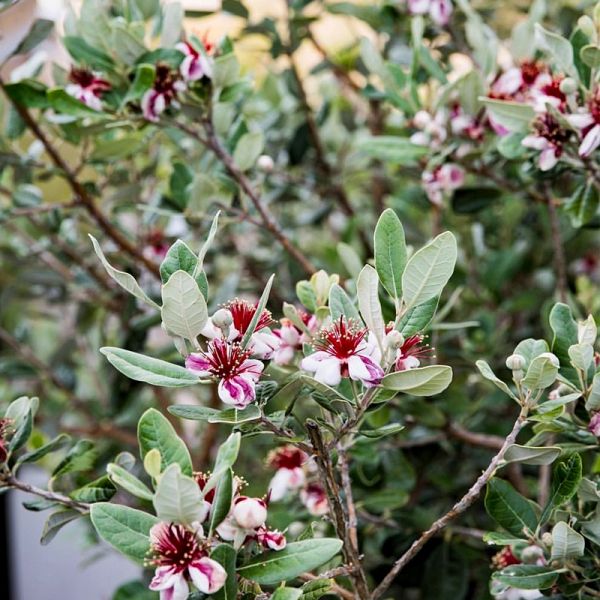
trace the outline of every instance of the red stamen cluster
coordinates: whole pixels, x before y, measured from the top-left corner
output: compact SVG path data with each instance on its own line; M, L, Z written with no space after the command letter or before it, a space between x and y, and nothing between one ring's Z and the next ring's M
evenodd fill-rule
M330 327L320 331L319 338L314 344L317 348L341 360L346 359L357 354L359 347L364 340L368 332L366 328L359 328L342 316Z
M179 77L178 73L173 71L170 66L163 63L158 63L156 66L156 72L153 87L154 90L165 97L166 102L169 103L175 98L177 91L175 85Z
M565 94L561 91L560 87L561 83L564 78L563 76L553 76L551 83L542 86L541 90L544 95L551 97L557 98L560 102L560 110L562 111L566 104L567 99Z
M512 565L520 564L522 562L514 555L510 546L506 546L491 558L492 567L499 570Z
M147 561L148 565L157 566L166 566L174 568L178 572L183 571L192 563L207 555L205 551L202 547L195 533L186 529L182 525L175 523L162 523L151 532L155 534L151 547L152 558Z
M524 86L529 87L534 84L536 80L539 75L547 70L545 65L539 61L523 61L520 66L521 72L522 77Z
M208 344L208 350L203 355L210 365L210 370L214 375L220 379L227 379L235 376L240 373L240 368L245 361L252 355L250 350L243 349L239 343L228 343L222 339L216 338Z
M231 312L234 328L242 335L246 332L257 310L257 305L241 299L236 298L223 306ZM268 310L263 310L256 326L255 330L258 331L268 326L273 322L271 314Z
M554 147L557 155L561 154L564 144L567 143L571 135L571 132L562 127L558 120L549 113L544 113L537 118L532 125L536 136L546 138Z
M411 356L418 358L418 359L431 357L433 353L433 349L427 344L423 344L424 336L420 334L416 334L405 339L404 344L399 348L401 358L405 358Z
M92 71L85 69L81 69L73 67L69 74L69 80L73 83L80 85L83 88L90 89L96 95L100 95L102 92L110 90L111 86L109 82L100 78L96 77Z
M210 478L210 473L196 472L193 475L193 476L199 487L201 491L203 491ZM213 488L207 492L203 499L212 504L215 496L216 488Z
M291 445L287 445L271 451L267 458L267 464L274 469L279 469L283 468L291 470L302 466L308 456L301 450Z
M591 97L588 102L589 110L596 123L600 123L600 88L597 88L594 93Z

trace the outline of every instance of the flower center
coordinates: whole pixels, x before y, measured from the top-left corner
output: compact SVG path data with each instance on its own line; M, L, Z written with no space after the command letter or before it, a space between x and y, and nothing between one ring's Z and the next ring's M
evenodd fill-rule
M178 572L184 571L191 563L203 557L205 553L201 547L196 535L179 524L175 523L161 523L152 530L151 535L153 535L151 549L152 557L149 562L155 566L166 566L174 568Z
M210 364L210 371L217 377L223 379L229 379L239 374L241 366L251 356L251 351L243 349L239 343L228 343L221 339L217 338L209 343L207 351L203 355Z
M564 129L555 117L548 113L544 113L535 120L533 127L538 137L542 137L548 140L555 148L557 150L561 151L563 146L569 139L571 134L568 130Z
M340 317L330 328L322 330L320 334L320 339L315 342L316 347L341 360L347 359L357 354L359 349L367 334L367 328L358 328L351 322L346 321L344 317Z
M292 446L285 446L272 451L267 459L269 466L276 469L294 469L302 466L306 459L306 454L302 451Z
M223 306L231 312L234 328L242 335L246 332L257 310L257 306L246 301L236 298ZM267 310L263 310L256 326L255 331L259 331L272 323L271 313Z

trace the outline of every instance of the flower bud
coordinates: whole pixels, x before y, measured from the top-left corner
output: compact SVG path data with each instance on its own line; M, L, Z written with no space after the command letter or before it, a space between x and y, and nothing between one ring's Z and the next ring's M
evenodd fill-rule
M212 317L212 321L214 325L218 328L222 330L226 330L233 324L233 320L231 312L227 309L218 309Z
M578 26L581 31L589 38L593 38L595 33L595 26L593 20L589 16L585 15L580 17L578 21Z
M572 94L576 92L578 88L577 84L573 78L567 77L561 81L559 88L562 93L568 95Z
M546 532L542 534L541 539L542 542L546 548L551 548L553 544L553 540L552 535L550 532Z
M275 165L273 158L269 155L263 154L257 160L257 167L262 171L267 173L271 173L274 169Z
M526 363L526 359L522 355L516 354L511 354L506 360L506 367L512 371L518 371L524 369Z
M388 349L399 349L403 345L405 340L403 335L397 329L393 329L386 335L385 340L385 344Z
M560 367L560 362L558 358L553 353L549 352L545 352L545 353L540 354L540 357L547 358L550 362L550 363L556 367Z
M543 550L538 546L534 544L527 547L523 549L521 556L522 562L526 564L539 564L539 562L545 560Z
M233 508L233 516L239 526L245 529L255 529L263 525L267 517L267 511L265 503L263 500L256 498L240 497Z

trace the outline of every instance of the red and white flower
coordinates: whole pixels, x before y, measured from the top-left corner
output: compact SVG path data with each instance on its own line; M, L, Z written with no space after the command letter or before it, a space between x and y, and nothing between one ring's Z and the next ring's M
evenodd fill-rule
M425 191L430 201L434 204L441 205L445 196L463 185L465 177L464 170L458 165L451 163L447 163L437 167L432 171L424 171L422 175L422 179Z
M584 158L589 157L600 145L600 89L599 87L588 101L587 109L577 113L566 116L569 123L581 131L582 140L579 149L579 155Z
M435 23L441 26L446 25L449 21L453 8L451 0L408 0L408 8L410 13L417 15L428 14Z
M558 162L563 152L564 147L571 137L571 132L566 129L560 124L556 118L549 113L544 113L537 117L533 124L534 134L525 137L522 141L523 146L541 151L537 162L540 170L547 171L553 168Z
M322 330L319 338L314 344L318 351L304 358L301 364L301 368L314 374L315 379L324 384L332 386L338 385L344 377L349 377L354 380L360 381L369 388L378 385L383 377L384 373L379 363L381 357L375 341L367 340L368 329L357 327L342 316L328 328Z
M395 370L401 371L419 367L421 358L431 357L432 349L427 345L423 345L424 335L416 334L405 339L401 346L398 348L395 363Z
M264 367L263 363L258 360L250 359L251 350L243 349L239 343L230 343L218 338L209 342L206 352L192 353L186 358L186 367L201 377L214 377L219 380L218 393L222 401L237 408L244 408L256 399L255 386L260 377Z
M269 485L269 498L273 501L278 501L285 497L288 491L297 489L303 486L306 478L303 467L309 458L306 453L292 445L286 445L272 451L268 456L267 461L269 466L277 470Z
M420 110L414 116L412 120L412 125L419 130L410 136L410 141L414 144L434 148L438 148L447 139L447 122L448 118L447 113L443 110L439 110L433 115L424 110Z
M265 548L277 551L283 550L286 547L287 541L284 534L277 530L270 530L265 527L261 527L256 532L256 540Z
M279 339L279 344L273 354L273 359L276 364L281 365L289 364L293 359L296 352L302 349L304 343L306 343L310 340L310 336L304 331L295 326L289 319L281 319L281 328L273 330L272 334ZM298 312L305 326L311 334L316 331L318 324L316 316L303 312Z
M322 516L328 513L329 509L327 497L325 490L319 483L310 483L301 490L300 495L301 500L312 516Z
M176 101L177 94L185 89L185 83L178 78L178 74L173 72L169 66L164 64L157 64L156 71L153 87L146 92L142 98L141 103L142 111L145 119L152 122L158 122L160 115L171 105Z
M184 58L180 66L180 71L181 75L185 81L197 81L203 78L211 79L213 71L213 62L210 56L213 50L213 45L204 40L202 50L198 50L194 45L187 41L183 41L176 45L176 49L180 51L184 54Z
M90 70L84 69L72 68L69 74L69 84L66 85L65 90L68 94L93 109L98 111L102 111L102 98L103 94L111 89L111 84Z
M227 573L219 563L209 558L207 550L208 546L198 534L187 529L180 524L162 522L153 526L150 532L150 538L152 558L147 562L156 567L154 576L149 586L152 591L160 591L160 600L186 600L190 592L189 585L190 581L201 592L205 594L211 594L222 588L227 578Z

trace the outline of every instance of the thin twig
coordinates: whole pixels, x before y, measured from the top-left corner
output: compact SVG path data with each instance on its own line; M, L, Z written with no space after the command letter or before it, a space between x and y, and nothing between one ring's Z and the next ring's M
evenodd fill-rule
M553 196L548 186L546 189L546 204L548 208L548 212L551 229L551 237L554 255L554 262L556 273L558 295L561 302L566 303L568 286L565 254L561 236L560 223Z
M524 403L511 431L505 439L503 445L482 474L468 491L447 513L433 523L430 528L426 530L394 564L389 572L373 592L370 597L371 600L376 600L383 595L403 568L416 556L429 540L445 527L449 523L463 513L476 501L484 487L493 476L508 447L514 443L518 434L526 422L528 411L527 407Z

